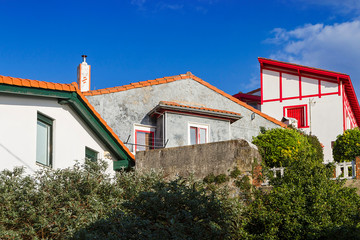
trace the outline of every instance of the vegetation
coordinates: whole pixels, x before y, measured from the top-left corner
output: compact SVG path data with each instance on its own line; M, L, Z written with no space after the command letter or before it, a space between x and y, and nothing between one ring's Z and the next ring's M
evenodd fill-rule
M338 135L333 147L333 156L335 161L338 162L351 161L355 160L355 156L360 156L360 131L359 127L354 129L347 130L343 133L345 134Z
M254 201L248 206L244 215L243 229L239 233L246 233L249 239L339 239L357 239L360 233L358 226L360 218L360 199L354 189L348 188L343 186L344 182L330 179L333 173L333 167L318 163L308 164L310 160L305 158L298 161L293 161L290 166L286 168L284 177L280 178L270 178L270 183L273 189L268 193L257 191L254 195Z
M330 179L333 173L333 166L322 164L313 142L309 143L308 137L294 130L287 130L266 131L256 139L264 152L269 153L273 158L267 158L271 168L277 162L287 166L283 177L273 177L273 174L268 175L271 187L266 190L256 188L250 184L250 178L238 169L229 170L229 176L222 174L218 175L210 174L202 181L181 178L171 181L165 181L161 174L149 173L123 172L117 173L115 177L111 177L105 173L106 166L105 162L77 164L72 168L57 170L44 169L30 176L24 174L23 169L17 168L12 171L6 170L0 173L0 239L227 239L339 239L357 239L360 234L360 198L352 188L343 187L344 181ZM230 198L224 183L230 181L238 188L238 196ZM289 149L279 143L279 138L285 139L292 144ZM270 166L263 165L263 174L267 175ZM279 156L281 161L275 161L274 156Z
M259 151L265 163L268 167L275 167L288 166L294 161L296 161L304 157L309 156L316 161L321 161L323 160L315 157L317 155L316 150L309 142L308 138L302 133L296 130L288 128L289 129L275 128L277 129L266 130L262 130L263 133L259 135L253 139L253 143L259 147Z

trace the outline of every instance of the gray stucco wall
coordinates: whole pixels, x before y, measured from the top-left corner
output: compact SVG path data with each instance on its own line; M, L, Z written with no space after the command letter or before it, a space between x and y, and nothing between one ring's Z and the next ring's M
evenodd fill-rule
M133 130L136 123L156 126L156 122L148 117L148 113L161 101L171 101L191 105L224 110L236 112L241 114L243 118L231 124L230 131L231 139L242 138L251 141L253 136L258 136L261 126L268 128L275 128L280 126L256 114L255 119L251 120L252 111L234 102L220 94L201 84L196 81L189 78L168 83L132 89L124 91L87 97L90 102L101 115L122 141L126 141L129 135L131 135L129 142L134 142ZM131 146L127 146L132 150Z
M230 125L229 121L225 121L206 118L179 114L167 113L166 118L166 137L169 141L166 147L171 147L184 146L189 144L189 124L200 124L208 126L208 138L209 142L216 142L221 141L230 140Z

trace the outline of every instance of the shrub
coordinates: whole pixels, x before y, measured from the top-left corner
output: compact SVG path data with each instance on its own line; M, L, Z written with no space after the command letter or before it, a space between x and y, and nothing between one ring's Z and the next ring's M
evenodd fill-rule
M318 138L314 135L304 134L306 137L309 143L311 144L314 151L314 158L320 160L318 161L323 162L324 156L323 151L323 147Z
M343 239L353 239L351 237L360 234L358 223L360 218L359 207L360 209L360 197L356 194L355 189L347 188L343 186L344 182L333 180L329 180L333 173L333 167L318 163L308 164L311 160L305 158L293 162L287 167L283 178L277 178L271 181L272 189L269 193L257 192L253 202L251 203L246 211L246 220L244 221L243 230L249 235L249 239L336 239L337 236ZM334 236L334 234L338 233L343 235Z
M231 220L231 213L229 205L223 204L227 201L225 197L216 192L209 193L202 185L194 184L189 185L189 181L179 179L166 183L160 183L154 186L153 190L140 193L138 196L131 201L127 201L123 203L124 211L116 211L112 213L107 217L91 225L77 234L75 239L182 239L225 239L228 234L229 221Z
M268 130L258 136L253 138L253 143L259 147L259 151L263 159L267 166L271 167L275 167L286 166L290 165L292 161L295 161L304 156L310 156L314 157L315 151L312 147L307 138L303 134L298 131L291 129L278 128L274 129ZM322 161L317 159L316 161Z
M333 157L336 162L339 162L350 161L354 160L356 156L360 156L360 131L358 127L354 129L347 130L343 133L345 134L338 135L333 147Z
M115 179L104 173L107 167L105 162L93 163L88 161L84 164L77 164L72 168L55 170L43 169L32 175L24 175L24 169L16 168L12 171L7 170L0 172L0 239L62 239L70 237L78 230L108 215L111 211L123 208L122 203L135 197L142 191L148 191L162 177L154 174L119 173Z

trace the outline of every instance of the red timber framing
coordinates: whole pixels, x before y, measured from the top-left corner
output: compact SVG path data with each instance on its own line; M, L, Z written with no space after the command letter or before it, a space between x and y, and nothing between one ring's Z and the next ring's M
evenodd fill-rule
M261 104L268 102L289 100L292 99L299 99L311 97L320 97L330 95L337 95L342 96L343 106L343 125L345 131L346 119L346 114L350 117L352 126L360 126L360 107L349 75L341 73L315 68L300 65L264 58L258 58L260 64L261 82ZM298 76L299 80L299 96L290 97L284 98L282 93L279 94L279 98L273 99L263 99L263 70L268 70L278 72L280 77L279 78L281 89L283 88L282 77L283 73ZM313 79L318 81L318 91L316 94L308 95L303 95L302 88L302 82L304 77ZM335 83L339 86L336 92L322 93L321 88L321 82L328 82Z

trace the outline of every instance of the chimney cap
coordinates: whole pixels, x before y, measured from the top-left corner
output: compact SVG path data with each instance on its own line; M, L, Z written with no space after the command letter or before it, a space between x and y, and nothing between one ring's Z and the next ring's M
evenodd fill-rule
M84 62L86 62L87 55L82 55L83 61Z

